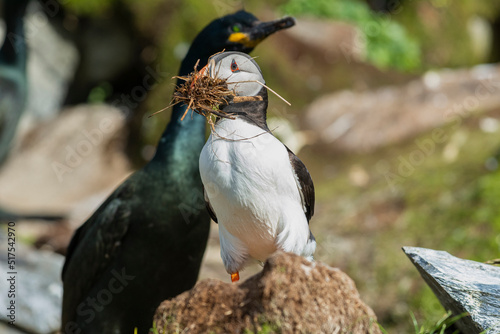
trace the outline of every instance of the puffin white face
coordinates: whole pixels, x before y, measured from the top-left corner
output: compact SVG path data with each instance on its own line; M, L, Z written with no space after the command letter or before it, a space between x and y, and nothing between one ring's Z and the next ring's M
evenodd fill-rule
M207 67L207 73L206 74L213 78L227 79L228 89L235 91L236 95L241 96L256 96L262 88L263 86L255 81L265 84L261 71L259 67L252 57L244 53L238 52L224 52L210 57Z

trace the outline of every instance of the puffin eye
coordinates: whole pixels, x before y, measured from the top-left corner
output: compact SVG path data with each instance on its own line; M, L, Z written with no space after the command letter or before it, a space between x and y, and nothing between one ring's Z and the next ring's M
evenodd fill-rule
M236 24L232 26L232 31L235 32L240 32L241 30L241 26L240 24Z
M238 66L238 65L234 59L233 59L231 63L231 67L230 67L232 72L239 72L240 70Z

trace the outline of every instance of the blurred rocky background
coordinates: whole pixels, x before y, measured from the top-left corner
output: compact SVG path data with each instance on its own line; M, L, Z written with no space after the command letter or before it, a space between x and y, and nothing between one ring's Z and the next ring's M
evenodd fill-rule
M461 1L441 0L332 0L328 1L286 0L253 1L108 0L30 1L24 19L27 49L25 109L8 154L0 167L0 216L3 221L16 221L17 242L46 252L63 254L72 234L122 180L152 157L158 140L169 119L169 110L148 119L149 115L169 104L179 64L196 33L215 18L243 8L265 21L288 14L297 18L297 26L272 36L253 51L269 86L293 104L289 107L270 94L269 123L275 134L306 162L315 183L317 203L311 227L318 241L317 259L348 274L353 279L363 301L373 309L381 325L390 333L414 333L411 313L422 328L441 319L445 311L401 250L402 245L445 250L455 256L482 262L499 257L500 246L500 64L500 0ZM214 223L200 278L228 279L219 256L217 227ZM58 220L22 219L34 214L65 217ZM243 280L261 268L257 265L242 273ZM60 293L58 286L51 287L55 297ZM61 263L60 256L50 263ZM25 331L37 332L28 326Z

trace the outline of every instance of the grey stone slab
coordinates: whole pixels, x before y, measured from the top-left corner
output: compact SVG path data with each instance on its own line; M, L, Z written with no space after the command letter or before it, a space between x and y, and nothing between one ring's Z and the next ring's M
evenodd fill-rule
M471 315L463 318L456 323L463 333L480 333L484 331L489 334L500 333L500 268L495 266L458 258L444 251L413 247L403 247L403 250L419 271L421 275L447 310L451 310L455 316L467 312Z

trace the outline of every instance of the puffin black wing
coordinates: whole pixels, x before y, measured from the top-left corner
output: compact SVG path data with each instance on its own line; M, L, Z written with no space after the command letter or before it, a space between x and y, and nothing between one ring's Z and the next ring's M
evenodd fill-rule
M285 146L288 152L290 162L295 175L296 180L301 197L305 215L309 223L312 216L314 215L315 197L314 185L311 176L303 162L287 147Z
M209 214L212 220L216 223L218 223L218 221L215 213L210 203L205 189L203 185L204 198L206 207Z

